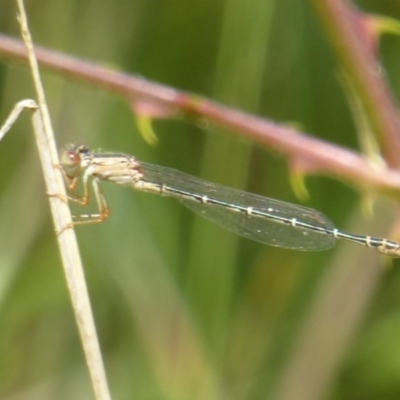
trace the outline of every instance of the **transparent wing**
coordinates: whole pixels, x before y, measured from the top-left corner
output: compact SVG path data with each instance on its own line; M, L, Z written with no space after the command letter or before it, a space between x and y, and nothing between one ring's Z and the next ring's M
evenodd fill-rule
M189 196L184 197L177 192L205 196L209 199L215 199L224 203L247 208L251 206L253 210L287 219L293 219L311 225L321 227L329 231L334 229L332 222L325 216L316 210L230 188L208 182L173 169L149 164L141 163L141 168L144 175L144 180L160 185L164 185L177 191L173 193L168 192L166 195L174 197L191 210L205 218L239 235L255 241L274 246L307 251L323 250L331 247L335 241L332 235L303 228L295 227L275 221L264 216L249 215L243 212L239 212L225 206L201 202Z

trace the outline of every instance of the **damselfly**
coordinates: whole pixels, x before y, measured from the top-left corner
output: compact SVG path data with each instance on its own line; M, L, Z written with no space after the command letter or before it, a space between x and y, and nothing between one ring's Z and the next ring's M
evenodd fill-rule
M61 155L61 169L71 194L68 199L84 205L90 203L90 182L92 186L100 210L97 214L79 215L73 224L95 223L104 221L111 213L99 186L102 180L144 191L173 197L198 214L246 238L273 246L306 251L314 251L327 249L334 245L335 239L344 239L376 250L384 254L400 258L400 243L382 238L351 234L337 229L327 217L316 210L272 199L211 183L173 169L140 162L133 156L123 154L92 152L84 145L71 144L66 147ZM83 181L83 196L78 196L75 191L80 177Z

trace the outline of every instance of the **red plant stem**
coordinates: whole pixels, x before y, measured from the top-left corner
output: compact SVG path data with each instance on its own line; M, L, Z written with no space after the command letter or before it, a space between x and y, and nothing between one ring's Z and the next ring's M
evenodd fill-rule
M84 81L114 92L126 97L129 102L154 104L154 108L163 108L166 115L171 115L176 112L182 112L201 118L205 118L237 133L266 147L275 149L287 157L291 165L301 172L324 173L346 181L361 189L371 188L377 191L383 191L394 196L400 190L400 173L394 170L377 168L366 160L363 156L353 151L323 141L282 124L278 124L266 119L250 115L246 113L188 93L134 76L116 71L57 52L44 49L36 45L36 55L41 65L61 73L66 76ZM13 60L17 59L26 62L26 53L21 41L0 34L0 56Z
M377 52L377 33L367 29L368 16L363 14L359 11L346 0L312 0L314 7L341 64L353 82L363 104L371 124L377 136L386 162L393 168L400 168L400 120L397 105L385 81L385 71L379 60Z

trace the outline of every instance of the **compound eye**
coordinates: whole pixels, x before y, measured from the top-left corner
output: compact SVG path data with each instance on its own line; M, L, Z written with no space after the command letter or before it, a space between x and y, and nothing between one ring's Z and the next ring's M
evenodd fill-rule
M70 166L74 166L79 164L80 162L80 157L78 153L74 152L68 152L68 150L65 154L65 156L67 160L63 159L65 165L66 164Z
M77 150L80 154L87 154L89 152L89 148L85 145L80 145Z

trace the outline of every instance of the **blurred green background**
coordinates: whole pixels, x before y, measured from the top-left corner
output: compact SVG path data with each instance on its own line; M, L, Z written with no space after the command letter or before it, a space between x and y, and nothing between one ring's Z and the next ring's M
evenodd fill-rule
M303 253L264 246L240 238L190 213L174 200L111 186L104 187L113 215L104 225L79 227L77 231L110 387L114 399L400 399L400 272L396 265L364 248L340 243L332 250L319 253ZM204 0L136 1L29 0L26 6L35 43L213 99L231 106L284 123L293 124L323 140L358 149L353 119L337 76L338 64L310 2L259 0ZM89 399L93 397L65 283L29 119L26 114L0 145L0 399ZM146 144L139 134L128 103L113 94L60 77L55 73L43 72L45 87L59 146L74 140L98 148L134 154L141 160L172 167L212 181L300 204L290 185L290 174L285 159L273 149L262 148L205 123L193 124L182 121L158 121L153 125L161 143L155 148ZM362 213L359 192L338 181L322 177L309 177L306 183L311 198L305 205L319 209L343 229L371 235L388 235L394 206L380 201L373 217ZM33 95L30 73L23 65L0 62L0 115L2 122L16 101ZM396 36L384 36L380 48L387 79L395 95L399 92L400 42ZM0 31L19 38L14 1L0 1ZM396 0L356 2L361 10L400 18L400 3Z

